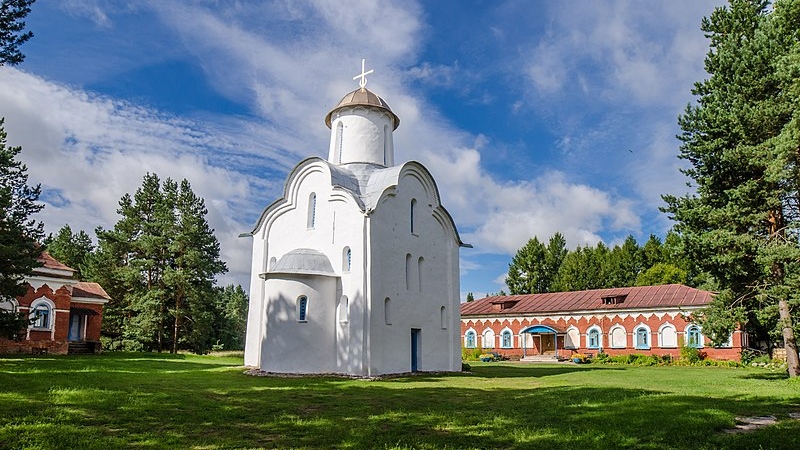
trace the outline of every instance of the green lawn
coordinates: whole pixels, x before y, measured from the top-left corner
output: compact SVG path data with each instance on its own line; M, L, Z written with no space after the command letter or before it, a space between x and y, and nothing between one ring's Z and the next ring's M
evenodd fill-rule
M349 380L334 378L281 378L244 376L240 358L206 356L108 353L102 356L72 357L0 357L0 448L60 448L79 449L150 448L561 448L800 448L800 421L787 418L789 413L800 412L800 383L761 369L705 367L641 367L602 365L538 365L505 363L473 364L473 374L407 377L380 381ZM734 416L777 415L779 423L750 433L731 435L722 430L734 426Z

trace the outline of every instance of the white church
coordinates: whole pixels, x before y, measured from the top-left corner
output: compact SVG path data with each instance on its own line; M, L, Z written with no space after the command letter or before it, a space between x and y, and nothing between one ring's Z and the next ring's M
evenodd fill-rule
M328 158L310 157L300 162L289 174L281 197L265 208L252 232L253 245L249 311L245 349L245 365L276 373L335 373L365 376L421 371L457 371L461 370L459 263L459 248L467 245L462 243L450 213L442 206L435 180L422 164L412 161L396 166L393 133L401 121L382 98L365 88L367 71L362 60L359 88L347 94L327 115L324 122L331 130Z

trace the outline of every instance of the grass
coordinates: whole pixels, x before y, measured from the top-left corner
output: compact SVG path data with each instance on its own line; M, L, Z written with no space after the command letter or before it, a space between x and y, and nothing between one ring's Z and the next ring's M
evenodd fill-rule
M327 377L289 378L251 377L243 374L241 356L210 356L107 353L101 356L71 357L0 357L0 448L6 449L221 448L510 448L796 448L800 439L800 421L788 418L790 412L800 412L800 383L761 369L708 367L639 367L616 365L539 365L504 363L473 364L473 374L427 375L375 381L352 380ZM776 415L778 424L741 435L723 433L735 424L735 416Z

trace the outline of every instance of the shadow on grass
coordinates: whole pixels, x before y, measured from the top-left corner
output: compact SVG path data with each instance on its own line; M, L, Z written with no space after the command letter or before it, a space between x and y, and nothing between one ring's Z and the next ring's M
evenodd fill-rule
M760 373L753 373L740 376L739 378L746 379L773 380L784 380L789 378L788 372L762 372Z
M577 372L581 372L601 370L601 371L616 370L625 370L625 368L620 366L600 366L596 365L588 366L586 365L580 366L569 364L562 364L558 365L550 364L515 364L513 365L489 365L476 367L476 374L489 377L496 378L542 377L567 374Z
M136 446L152 448L227 447L314 448L653 448L751 448L765 441L765 448L794 448L800 437L800 427L791 420L753 434L727 435L720 432L734 425L734 416L784 414L796 410L800 395L752 397L734 396L708 398L702 396L678 395L665 390L602 386L624 368L593 367L498 365L476 367L477 376L443 375L369 382L321 377L297 378L247 377L234 367L200 361L150 360L153 370L145 374L116 372L125 359L95 359L101 370L84 379L78 371L71 377L54 377L43 371L23 375L0 373L0 448L106 448ZM574 371L598 375L597 385L562 385ZM198 364L222 369L175 373L168 370L171 364ZM557 385L533 386L549 375L566 375ZM134 358L129 363L135 366L144 363ZM426 383L435 379L435 387Z

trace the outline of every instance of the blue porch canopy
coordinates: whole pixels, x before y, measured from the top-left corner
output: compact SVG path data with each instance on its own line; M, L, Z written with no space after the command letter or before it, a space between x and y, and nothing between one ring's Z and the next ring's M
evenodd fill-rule
M566 332L557 329L546 325L537 324L539 325L533 325L524 329L519 333L541 334L545 333L550 334L566 334Z
M550 326L541 324L531 325L520 331L520 335L527 333L533 335L540 335L540 344L543 334L549 335L552 334L554 341L554 348L555 358L558 359L558 341L557 337L560 335L566 335L566 332ZM523 343L523 358L527 357L527 349Z

